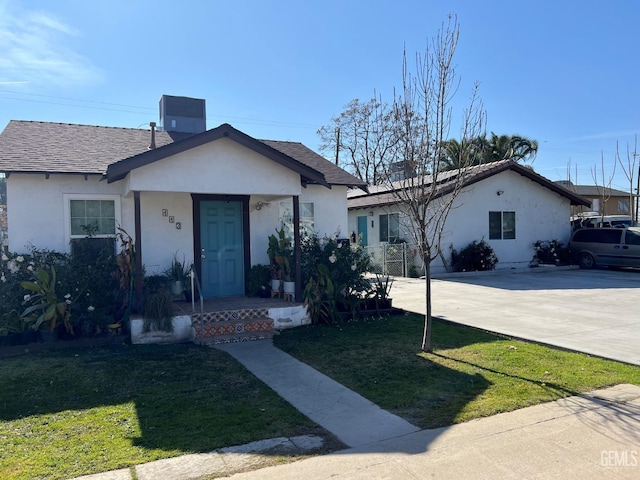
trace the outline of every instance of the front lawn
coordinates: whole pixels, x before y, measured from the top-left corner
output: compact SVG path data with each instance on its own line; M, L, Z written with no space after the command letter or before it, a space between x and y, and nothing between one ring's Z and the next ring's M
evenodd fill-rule
M182 345L166 346L139 346L124 345L110 348L67 349L0 359L0 479L62 479L125 467L186 453L207 452L215 449L273 437L326 433L292 407L225 353L213 349Z
M420 351L424 317L409 315L352 322L337 326L314 325L285 331L274 339L275 345L372 401L422 428L440 427L516 409L620 383L640 384L640 368L597 358L497 336L471 328L434 320L433 342L434 352L429 354Z

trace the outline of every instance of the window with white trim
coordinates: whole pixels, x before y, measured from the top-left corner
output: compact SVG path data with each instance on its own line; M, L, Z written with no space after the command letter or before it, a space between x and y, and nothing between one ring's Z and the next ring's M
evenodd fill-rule
M300 226L300 236L312 236L315 232L314 203L310 202L299 202ZM281 227L284 227L286 238L293 239L293 201L282 201L279 205L279 216Z
M400 232L399 223L399 213L394 213L392 214L383 214L379 215L379 241L393 243L398 241Z
M501 240L516 239L516 219L515 212L509 211L489 211L489 239L494 240Z
M69 241L71 253L75 254L81 251L89 255L95 253L104 248L115 248L116 225L120 224L120 197L112 195L69 194L64 196L65 206L65 233Z

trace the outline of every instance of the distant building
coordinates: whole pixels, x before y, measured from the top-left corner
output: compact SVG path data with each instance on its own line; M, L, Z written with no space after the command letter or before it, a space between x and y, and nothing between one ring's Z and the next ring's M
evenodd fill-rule
M561 180L556 182L580 196L587 199L591 202L591 206L588 208L581 206L576 206L572 207L572 215L576 215L583 212L588 211L596 212L601 215L629 215L635 219L635 207L637 196L624 191L595 185L576 185L567 180Z

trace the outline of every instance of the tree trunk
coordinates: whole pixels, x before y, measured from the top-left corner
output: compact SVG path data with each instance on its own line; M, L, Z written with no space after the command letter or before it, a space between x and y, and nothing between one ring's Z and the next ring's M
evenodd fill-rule
M424 326L422 345L422 351L427 352L431 352L432 315L431 306L431 287L430 256L425 255L423 259L425 267L425 292L426 312Z

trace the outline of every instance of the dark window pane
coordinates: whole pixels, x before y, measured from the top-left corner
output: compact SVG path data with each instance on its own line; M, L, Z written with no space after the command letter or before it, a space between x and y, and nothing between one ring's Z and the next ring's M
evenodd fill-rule
M389 241L388 220L388 215L380 215L379 218L379 239L381 242L385 242Z
M489 212L489 239L502 239L502 217L501 212Z
M503 212L502 214L503 234L502 239L516 239L516 225L515 212Z
M631 245L640 245L640 234L635 232L636 231L627 230L625 236L625 243Z
M389 242L397 241L399 238L399 213L389 215Z

